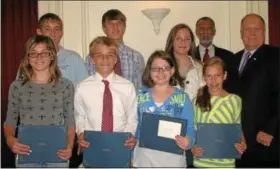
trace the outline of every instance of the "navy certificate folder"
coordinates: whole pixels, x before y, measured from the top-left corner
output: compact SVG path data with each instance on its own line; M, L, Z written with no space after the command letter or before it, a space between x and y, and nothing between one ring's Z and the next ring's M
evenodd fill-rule
M240 155L236 149L234 145L236 143L240 143L241 141L241 136L242 134L241 129L241 125L239 124L197 124L197 145L202 148L204 149L203 156L202 154L201 158L219 158L232 159L236 159L240 158Z
M84 167L99 168L107 167L115 168L119 168L130 167L131 153L131 151L127 148L129 147L124 146L125 141L131 136L131 133L120 132L116 132L108 133L110 132L90 131L84 131L84 136L85 140L89 142L89 147L84 149L83 156L83 163Z
M141 125L140 132L139 147L142 147L156 150L161 151L178 154L183 154L184 150L177 146L175 139L168 138L166 137L158 136L158 132L159 126L160 121L164 121L177 123L181 124L181 130L179 135L184 136L185 136L186 132L186 130L187 120L182 119L173 117L148 113L143 113L142 118L142 123Z
M57 163L66 162L66 161L59 158L56 152L60 149L65 149L67 144L67 136L66 127L63 125L28 125L21 125L18 129L18 138L20 143L28 145L32 148L31 149L30 155L19 155L18 163L20 164L27 163Z

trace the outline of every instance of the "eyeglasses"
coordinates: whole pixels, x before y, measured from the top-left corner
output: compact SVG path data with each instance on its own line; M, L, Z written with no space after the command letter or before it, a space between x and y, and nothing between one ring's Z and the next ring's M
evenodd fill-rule
M32 53L28 53L28 57L31 59L38 59L39 55L40 56L43 58L41 59L45 59L49 57L50 56L50 52L40 52L42 53L30 52Z
M161 72L159 71L167 72L171 70L171 67L169 66L165 66L161 67L151 67L151 71L154 72Z

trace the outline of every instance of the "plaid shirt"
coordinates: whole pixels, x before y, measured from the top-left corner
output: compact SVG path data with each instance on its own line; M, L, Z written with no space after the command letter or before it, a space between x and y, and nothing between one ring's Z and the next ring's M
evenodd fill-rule
M144 57L137 51L127 46L123 44L123 42L119 44L118 49L118 54L120 58L121 64L121 70L124 77L125 78L129 80L134 84L136 89L141 88L142 86L142 75L144 71L145 66ZM89 74L95 74L95 68L93 64L91 62L91 57L88 55L86 58L85 63Z

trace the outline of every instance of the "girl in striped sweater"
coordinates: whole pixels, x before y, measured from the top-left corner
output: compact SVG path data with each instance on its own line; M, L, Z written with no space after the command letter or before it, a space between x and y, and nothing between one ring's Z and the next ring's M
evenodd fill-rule
M199 89L197 96L193 101L194 109L194 124L199 123L213 123L217 124L221 123L226 124L240 124L241 101L240 97L234 94L229 93L223 89L223 83L226 78L227 74L225 70L225 66L222 60L218 57L212 57L204 64L203 69L203 77L207 85ZM235 159L215 159L199 158L203 153L203 149L196 145L192 148L192 152L194 156L194 166L199 168L204 167L235 167ZM241 154L245 151L246 147L245 141L242 136L242 142L234 145L238 152Z

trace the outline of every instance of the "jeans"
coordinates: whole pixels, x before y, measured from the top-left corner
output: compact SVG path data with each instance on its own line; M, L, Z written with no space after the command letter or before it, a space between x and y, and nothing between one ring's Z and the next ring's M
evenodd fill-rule
M18 156L16 156L15 164L16 168L69 168L69 161L61 163L29 163L19 164L18 161Z

